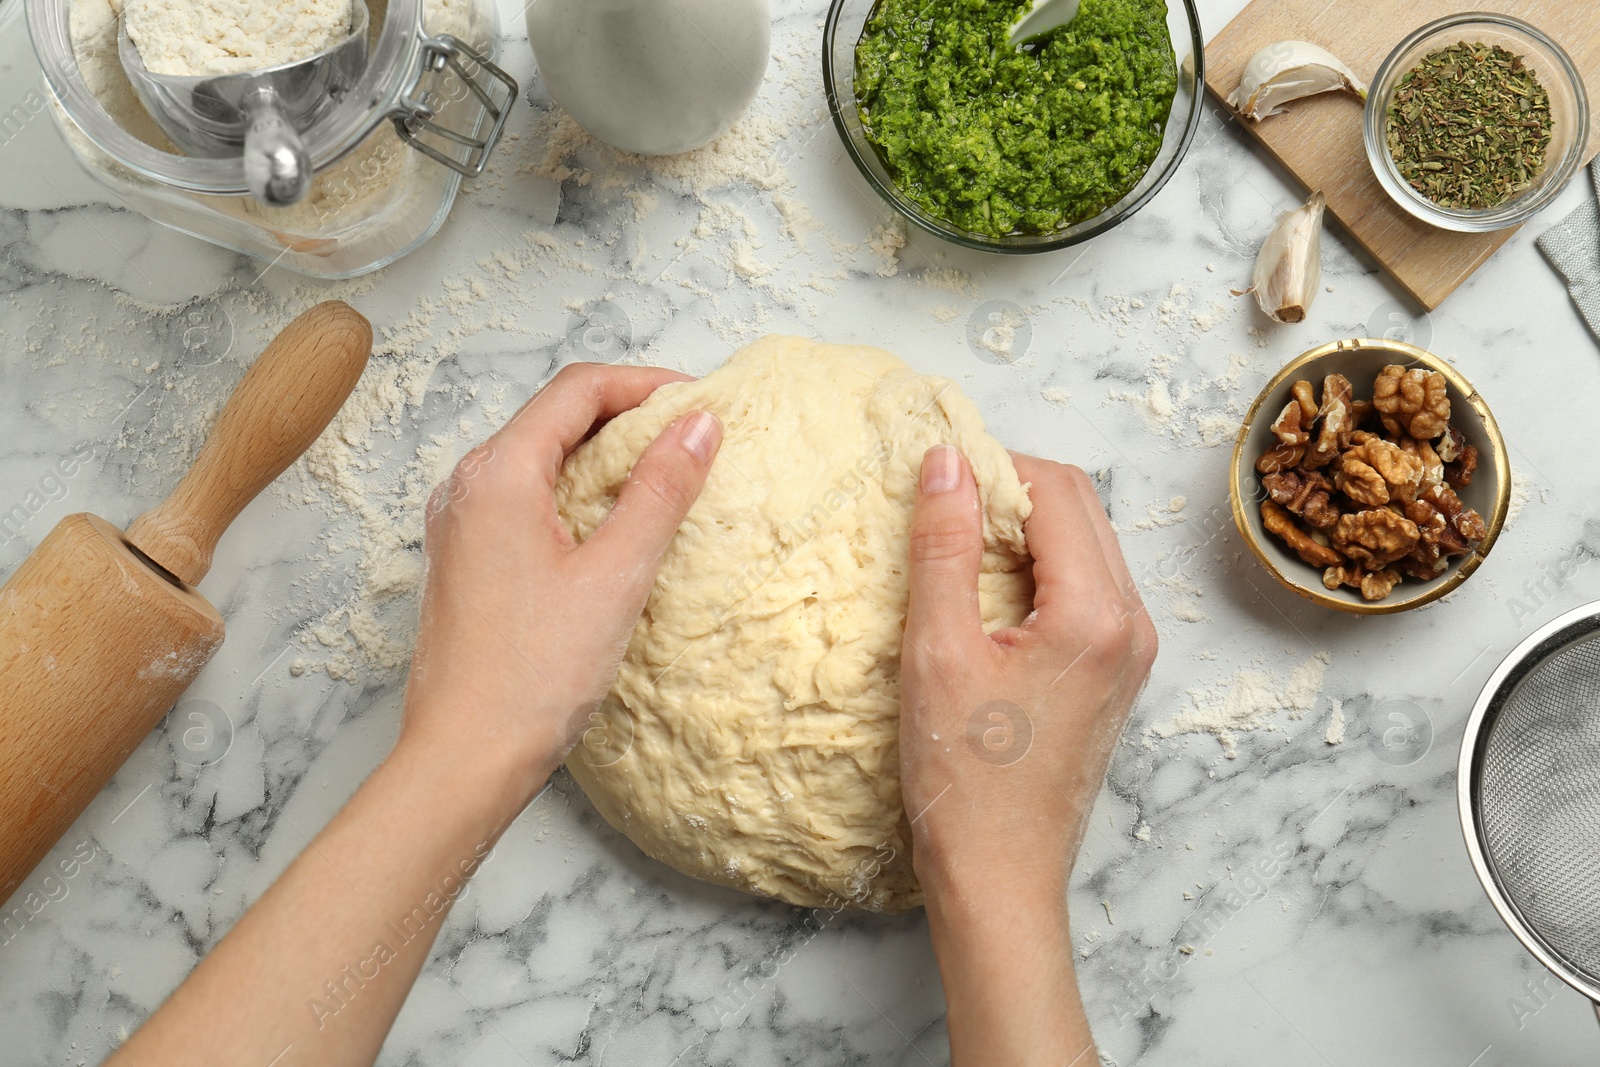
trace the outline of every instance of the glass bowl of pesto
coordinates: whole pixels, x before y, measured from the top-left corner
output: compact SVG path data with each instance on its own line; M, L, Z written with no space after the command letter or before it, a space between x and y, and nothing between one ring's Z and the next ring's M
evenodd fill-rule
M1046 252L1079 243L1115 227L1148 203L1175 173L1197 129L1202 106L1204 40L1193 0L1085 0L1074 23L1011 49L1004 42L1010 26L1032 5L1030 0L833 0L824 26L823 75L830 111L847 151L870 185L899 213L929 232L971 249L1016 254Z
M1402 209L1426 223L1450 231L1484 233L1521 225L1555 200L1581 167L1590 130L1589 106L1582 78L1563 47L1534 27L1511 16L1469 11L1426 24L1401 41L1382 64L1371 87L1363 115L1366 154L1381 186Z

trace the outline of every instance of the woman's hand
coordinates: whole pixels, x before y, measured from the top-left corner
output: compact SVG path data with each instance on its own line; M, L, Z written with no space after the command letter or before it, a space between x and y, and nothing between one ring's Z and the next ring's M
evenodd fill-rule
M913 827L915 866L927 897L930 924L950 1006L949 1027L955 1060L1014 1063L1093 1063L1092 1048L1072 973L1066 906L1066 883L1114 745L1156 655L1157 639L1091 482L1080 469L1016 455L1017 473L1030 484L1034 510L1026 528L1036 581L1035 610L1022 625L987 635L981 630L977 581L982 552L980 506L970 467L954 449L940 445L925 455L912 536L909 609L902 657L901 768L904 802Z
M684 413L642 454L607 521L583 545L576 545L558 519L553 490L564 460L600 423L641 403L658 386L687 379L670 371L579 364L565 368L492 438L468 454L428 503L427 574L418 640L410 675L401 743L427 746L437 756L453 751L507 758L532 786L542 784L581 733L585 715L606 693L655 579L660 557L700 491L721 439L720 423L704 411Z
M427 528L428 575L400 742L342 810L168 1000L108 1063L180 1067L254 1063L355 1067L373 1062L449 910L496 841L554 769L569 742L571 712L605 694L655 576L660 556L701 488L722 433L714 418L689 412L665 431L640 458L609 519L584 545L576 546L557 520L553 491L563 460L600 422L637 405L656 388L682 377L666 371L577 365L564 370L487 443L469 454L430 501Z

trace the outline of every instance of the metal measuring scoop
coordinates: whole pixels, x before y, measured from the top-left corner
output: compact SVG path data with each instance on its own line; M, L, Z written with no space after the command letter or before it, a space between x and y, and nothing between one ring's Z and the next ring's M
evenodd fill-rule
M122 65L145 108L179 148L193 156L213 158L241 155L248 189L260 202L285 207L305 197L312 180L312 165L301 136L354 85L366 66L369 16L365 0L351 0L351 33L331 48L306 58L266 69L221 75L180 76L150 73L129 35L125 17L119 19L118 47Z

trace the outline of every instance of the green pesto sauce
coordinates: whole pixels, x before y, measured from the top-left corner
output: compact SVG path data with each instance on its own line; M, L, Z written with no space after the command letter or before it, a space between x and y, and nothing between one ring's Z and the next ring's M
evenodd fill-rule
M864 129L902 193L930 214L967 231L991 237L1052 233L1097 215L1132 191L1158 154L1176 89L1176 61L1167 29L1165 0L1085 0L1075 21L1015 49L1006 45L1009 29L1031 4L1030 0L878 0L857 45L855 88Z

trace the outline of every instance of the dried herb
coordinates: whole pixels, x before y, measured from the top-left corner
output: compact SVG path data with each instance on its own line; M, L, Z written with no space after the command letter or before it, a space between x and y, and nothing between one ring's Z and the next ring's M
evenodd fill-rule
M1399 81L1387 115L1387 144L1401 176L1422 195L1451 210L1482 210L1502 205L1527 188L1543 168L1553 129L1549 94L1520 56L1498 46L1461 43L1431 53Z

